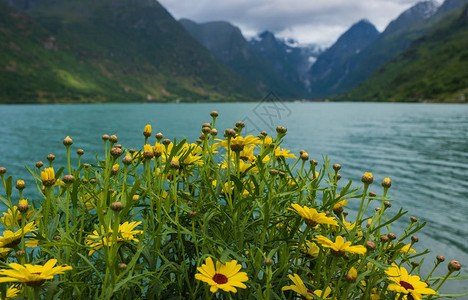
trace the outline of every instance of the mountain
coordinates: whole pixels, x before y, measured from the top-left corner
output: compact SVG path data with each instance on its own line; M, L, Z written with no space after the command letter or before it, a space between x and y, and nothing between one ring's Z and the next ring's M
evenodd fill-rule
M285 80L293 84L304 93L308 88L308 78L305 67L309 67L314 58L318 55L321 49L313 45L310 47L300 47L295 41L278 39L271 31L264 31L255 38L251 39L250 43L257 53L268 61L273 67L276 73L280 75Z
M313 95L323 97L337 95L350 90L368 78L381 66L395 57L409 46L411 42L422 36L436 21L435 15L437 11L437 2L433 1L422 1L405 11L396 19L389 24L385 30L366 47L345 59L338 68L338 74L343 76L330 76L323 79L315 77L311 77L311 81L316 81L316 93ZM310 75L317 76L312 69Z
M468 4L468 0L446 0L439 8L437 12L437 15L442 15L449 12L459 9L463 8L464 6Z
M44 0L27 10L27 15L2 2L0 9L0 42L0 102L102 101L136 101L149 100L168 101L178 99L189 101L193 100L258 98L262 95L256 91L255 86L221 64L215 57L188 34L158 2L151 0L60 0Z
M379 33L373 24L366 20L362 20L352 25L344 34L342 34L339 38L332 46L319 55L316 61L312 66L309 72L310 78L310 86L311 92L314 97L322 97L332 93L341 82L348 74L352 62L351 58L364 49L378 37Z
M286 98L297 98L303 96L302 86L298 86L281 77L267 60L258 54L246 40L242 34L240 29L225 21L208 22L199 24L193 21L186 19L182 19L178 21L195 39L212 53L223 63L230 68L246 78L251 82L255 84L257 91L265 95L270 91L274 91L278 96Z
M379 101L449 101L454 102L465 101L468 97L468 5L464 8L449 14L423 36L414 42L402 53L379 69L371 78L347 94L336 99L340 100Z

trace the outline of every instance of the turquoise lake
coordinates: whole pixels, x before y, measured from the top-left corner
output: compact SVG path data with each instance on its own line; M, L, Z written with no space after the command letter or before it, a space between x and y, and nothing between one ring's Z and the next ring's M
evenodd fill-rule
M275 136L276 125L286 126L288 130L283 146L297 154L301 148L306 150L311 157L322 163L322 155L328 155L332 162L341 164L342 186L351 178L357 187L364 172L373 172L374 182L370 189L381 196L382 190L380 183L384 177L391 177L392 186L388 194L394 201L391 209L395 214L400 206L409 211L392 230L399 237L413 215L428 223L417 235L420 241L413 247L419 252L429 247L432 252L426 256L423 272L432 267L437 254L445 255L447 261L459 260L464 268L462 274L468 273L468 105L369 103L305 103L263 102L257 103L152 104L60 105L22 105L0 106L0 166L7 168L7 176L12 175L14 181L23 178L26 182L25 197L37 199L37 191L24 165L33 166L38 159L46 162L46 156L51 152L57 157L55 165L64 165L66 152L62 140L68 135L74 140L73 150L80 148L86 150L82 160L91 162L95 160L95 154L103 155L102 134L116 134L123 147L141 149L144 142L142 131L146 124L152 124L153 133L162 132L165 138L187 138L189 142L195 142L201 132L201 123L212 121L209 112L216 109L220 114L216 126L220 132L232 127L236 121L243 120L246 124L246 132L257 135L262 129ZM460 281L450 281L442 291L448 293L468 292L468 280ZM360 203L350 201L346 207L352 217ZM446 264L439 267L439 274L445 274ZM380 204L371 202L371 211ZM0 186L0 194L4 195L4 189Z

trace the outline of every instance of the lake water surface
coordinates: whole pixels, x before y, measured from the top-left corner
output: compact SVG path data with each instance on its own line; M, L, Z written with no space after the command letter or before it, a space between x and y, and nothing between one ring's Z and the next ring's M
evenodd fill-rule
M144 141L142 130L146 124L151 124L154 133L161 132L169 139L187 137L188 141L194 142L200 134L202 123L211 121L209 111L218 110L220 115L216 126L220 132L232 127L236 121L243 120L247 123L246 130L256 135L263 129L273 136L276 125L287 126L288 132L283 146L297 153L304 148L312 158L322 162L322 154L327 154L333 163L341 164L342 184L351 178L358 186L363 172L373 172L375 182L370 188L378 194L382 193L381 180L388 176L393 180L389 195L394 201L391 209L396 211L400 206L410 211L400 226L393 229L397 236L402 234L410 216L415 216L429 223L418 235L420 241L415 247L418 252L428 248L432 249L425 262L426 269L431 267L436 255L441 254L448 260L459 260L464 268L462 274L468 274L468 105L347 103L265 103L162 104L56 105L0 106L0 166L7 167L7 175L12 175L15 183L17 179L26 179L25 197L32 197L36 190L24 165L33 166L37 160L45 161L48 153L56 154L58 165L65 165L65 148L62 143L63 138L68 135L74 140L73 149L81 148L86 151L82 161L93 161L96 153L103 154L102 134L116 134L124 147L140 149ZM466 281L450 281L443 291L449 293L468 292ZM351 213L358 209L359 203L348 203L348 209ZM440 266L440 274L445 273L447 268Z

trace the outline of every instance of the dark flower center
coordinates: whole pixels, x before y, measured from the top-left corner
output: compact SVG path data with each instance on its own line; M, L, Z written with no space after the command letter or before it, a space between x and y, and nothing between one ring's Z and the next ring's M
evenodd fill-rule
M306 225L307 225L313 228L318 225L318 223L310 219L305 219L305 221Z
M25 282L27 286L36 287L40 286L47 280L43 279L39 279L41 280L33 281ZM41 275L41 272L36 272L38 273L31 273L37 275Z
M414 290L414 287L409 283L404 281L400 281L399 284L407 290Z
M224 275L222 274L216 273L213 277L212 279L218 284L224 284L228 282L228 278Z

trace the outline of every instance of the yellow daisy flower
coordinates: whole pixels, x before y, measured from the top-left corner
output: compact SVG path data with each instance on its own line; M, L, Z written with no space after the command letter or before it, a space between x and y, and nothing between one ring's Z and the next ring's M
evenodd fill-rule
M216 263L216 268L211 257L208 257L205 262L206 263L196 269L201 273L194 274L196 279L207 283L211 286L210 291L214 293L221 289L227 292L232 292L236 293L237 291L236 287L245 289L246 285L242 282L248 281L247 273L243 272L239 272L242 266L239 263L238 265L236 260L232 260L231 262L222 263L218 261Z
M32 232L37 230L37 229L34 222L29 222L31 223L26 224L22 230L21 228L15 232L11 231L12 230L7 230L3 232L3 237L0 237L0 248L5 247L3 248L8 248L13 247L19 244L24 231L24 235L25 235Z
M253 153L254 147L245 147L240 153L240 157L242 160L251 162L255 162L256 158Z
M345 254L345 252L349 252L359 254L364 254L368 251L367 250L364 246L361 245L351 246L351 242L347 241L348 242L345 242L343 237L341 236L337 236L334 242L325 237L321 235L317 235L314 240L318 242L322 247L329 248L331 249L332 253L336 255L341 256Z
M388 279L394 282L389 285L388 288L389 290L398 292L407 295L411 295L413 299L418 300L422 300L422 294L428 294L433 295L437 293L433 290L427 287L428 285L424 282L421 281L419 276L413 275L409 275L407 271L404 267L398 267L394 262L390 268L384 272L388 275Z
M24 265L25 266L15 263L10 263L9 266L12 269L0 269L0 277L0 283L7 282L20 282L24 283L29 286L38 286L42 285L45 281L49 279L53 279L54 275L63 274L65 271L72 270L72 266L65 265L55 266L58 260L52 259L45 263L45 265L32 265L28 264Z
M253 146L259 144L263 143L262 142L259 138L252 136L254 135L248 135L250 136L243 137L239 136L232 138L231 137L230 144L231 150L236 151L241 151L243 150L245 146ZM227 150L228 140L223 140L217 139L216 140L221 142L214 145L217 147L224 146Z
M9 207L7 213L3 212L3 216L1 219L2 223L8 227L13 225L15 224L14 219L14 214L16 217L16 224L17 224L21 225L22 215L22 213L18 210L17 206L13 206L13 212ZM35 211L36 210L29 209L26 214L26 220L28 220L34 215Z
M408 244L406 245L400 249L400 253L418 253L413 249L411 248L411 244Z
M21 291L21 290L13 286L11 286L7 289L6 294L6 298L4 299L10 299L18 297L18 295Z
M337 221L332 217L327 217L325 213L318 213L316 209L305 207L307 206L301 207L300 205L296 204L291 204L292 208L288 208L288 210L294 211L304 218L305 222L308 226L314 227L320 224L338 225Z
M276 157L293 158L297 158L294 153L290 153L290 150L282 149L281 150L278 146L276 149L275 147L275 155Z
M44 171L41 171L41 180L44 186L48 187L54 185L55 183L55 175L54 171L52 167L48 167L50 168L45 168Z
M142 223L141 221L138 222L127 222L120 224L118 229L119 235L116 242L113 239L113 230L109 227L108 234L104 233L104 226L101 227L101 233L98 233L95 229L92 234L88 235L86 239L86 243L93 249L89 251L88 255L92 255L95 251L101 249L105 245L109 247L117 242L130 241L132 240L136 242L140 241L134 237L144 231L140 230L134 230L138 225Z
M271 137L267 136L266 136L263 141L263 145L265 148L271 146L269 145L273 143L273 139Z
M331 288L327 287L324 291L320 290L316 290L312 291L308 289L307 288L303 282L299 275L295 274L293 275L288 275L291 280L292 280L294 284L289 286L286 286L282 287L282 291L291 290L299 294L303 297L308 300L316 299L314 295L319 297L323 299L330 299L328 298L327 298L331 292Z
M316 244L306 240L305 244L303 244L301 248L301 252L313 258L317 257L319 254L320 249Z

